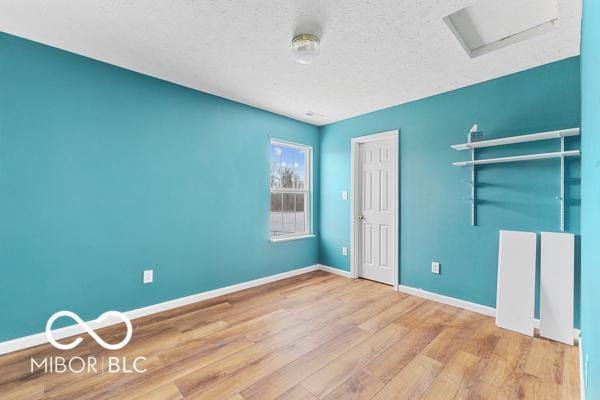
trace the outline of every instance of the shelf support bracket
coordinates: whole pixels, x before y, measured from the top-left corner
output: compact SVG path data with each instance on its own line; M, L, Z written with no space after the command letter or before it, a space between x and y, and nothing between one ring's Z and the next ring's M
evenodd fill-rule
M471 226L476 226L476 181L475 183L476 178L475 165L471 165L471 199L470 197L471 202ZM471 158L473 162L475 159L475 149L471 149Z
M471 226L476 226L476 220L477 222L476 213L476 173L475 166L473 163L471 166L471 195L470 199L471 203ZM483 132L479 131L478 124L474 124L470 130L467 138L467 142L470 143L481 140L483 136ZM475 148L471 148L471 161L475 161Z
M564 219L565 207L565 159L564 155L560 156L560 231L564 233L565 227ZM565 137L560 137L561 155L564 154L565 148Z

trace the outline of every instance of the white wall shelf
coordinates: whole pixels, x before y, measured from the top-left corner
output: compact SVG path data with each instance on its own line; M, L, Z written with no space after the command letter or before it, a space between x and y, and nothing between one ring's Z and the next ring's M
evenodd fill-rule
M468 161L454 162L453 165L456 166L465 166L478 165L513 162L544 159L565 157L578 156L581 154L579 150L573 150L569 151L560 152L542 153L526 155L496 158L476 160L472 161Z
M552 139L558 139L564 137L578 136L580 133L580 128L571 128L571 129L551 131L546 132L514 136L510 137L487 140L473 142L453 145L451 147L456 150L466 150L478 148L497 146L519 143Z
M471 197L469 198L471 202L471 225L476 226L476 175L475 166L479 165L505 163L533 160L560 158L560 195L558 198L560 201L560 230L564 232L564 181L565 177L564 168L564 161L565 157L577 157L581 155L580 150L565 150L565 137L580 136L580 128L574 128L536 133L488 140L477 140L483 137L483 133L478 130L478 127L476 123L471 129L467 137L467 143L452 145L452 149L461 151L466 150L471 150L471 160L455 162L451 165L462 167L471 167ZM560 151L547 153L538 153L496 158L480 159L476 159L475 154L475 149L482 148L507 145L521 143L545 140L560 139Z

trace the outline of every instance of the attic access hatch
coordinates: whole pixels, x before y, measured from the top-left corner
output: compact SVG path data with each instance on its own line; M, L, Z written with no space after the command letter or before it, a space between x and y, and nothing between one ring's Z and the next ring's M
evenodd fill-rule
M558 28L558 9L557 0L480 0L444 18L446 23L470 57L474 58L490 52L542 34Z

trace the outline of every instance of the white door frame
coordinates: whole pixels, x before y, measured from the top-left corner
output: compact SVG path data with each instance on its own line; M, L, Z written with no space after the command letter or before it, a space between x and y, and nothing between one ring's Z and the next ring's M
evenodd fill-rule
M397 178L395 184L395 189L392 202L393 208L393 212L391 224L393 228L395 245L393 247L392 267L393 273L393 288L397 290L399 283L399 210L398 206L399 202L399 142L399 130L394 130L352 138L351 143L351 211L350 219L351 241L350 252L351 256L350 261L350 270L351 278L355 279L359 277L359 262L358 258L359 252L355 251L360 247L357 241L358 233L357 225L360 221L356 218L360 210L354 209L359 205L354 200L358 195L358 186L357 181L359 177L357 173L359 167L358 163L359 145L365 143L388 139L395 139L396 148L394 164Z

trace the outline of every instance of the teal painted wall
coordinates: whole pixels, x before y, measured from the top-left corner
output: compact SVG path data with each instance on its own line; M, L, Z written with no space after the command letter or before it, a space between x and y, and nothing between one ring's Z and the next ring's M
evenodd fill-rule
M89 320L110 309L124 311L317 263L318 245L317 238L276 244L269 243L269 136L314 146L315 188L319 188L319 130L313 126L5 34L0 34L0 266L2 273L0 281L0 341L43 331L49 315L66 308ZM142 270L155 266L155 284L142 286Z
M451 162L470 159L470 153L451 150L450 145L464 142L471 125L477 121L487 138L491 138L580 126L580 74L578 57L566 60L446 93L331 124L321 128L321 179L320 228L321 234L320 259L322 264L349 271L349 257L341 256L341 247L350 245L349 223L350 201L341 200L341 190L350 190L350 142L352 137L396 129L400 130L400 284L495 307L499 230L554 231L559 230L559 159L490 165L478 167L478 226L470 227L470 169L451 166ZM579 235L579 210L580 160L567 161L567 230ZM479 158L560 150L559 140L480 151ZM431 273L431 261L440 261L442 274L438 276ZM579 148L579 138L569 138L567 148ZM577 260L577 283L579 279L579 260Z
M50 313L67 308L90 320L108 309L127 310L321 262L348 271L348 257L341 256L341 246L349 244L349 202L342 202L340 192L350 188L350 137L394 129L400 129L401 227L401 284L492 306L495 302L498 229L558 230L558 160L480 167L478 175L478 227L469 227L469 171L449 164L469 156L449 149L450 144L463 142L472 123L478 122L489 138L580 125L579 58L574 58L319 128L2 33L0 36L0 217L0 262L4 276L0 283L0 304L5 319L0 329L0 341L42 331ZM275 244L268 243L268 135L314 146L314 229L320 238ZM567 230L579 234L579 160L567 162ZM555 141L480 152L482 157L558 149ZM141 271L154 266L156 283L141 285ZM442 262L442 276L431 275L430 262ZM567 147L578 148L579 139L570 139Z
M600 297L598 293L600 285L600 121L600 2L593 0L584 0L583 7L581 65L582 93L582 192L581 225L582 233L581 316L583 343L584 377L586 382L586 399L600 399Z

